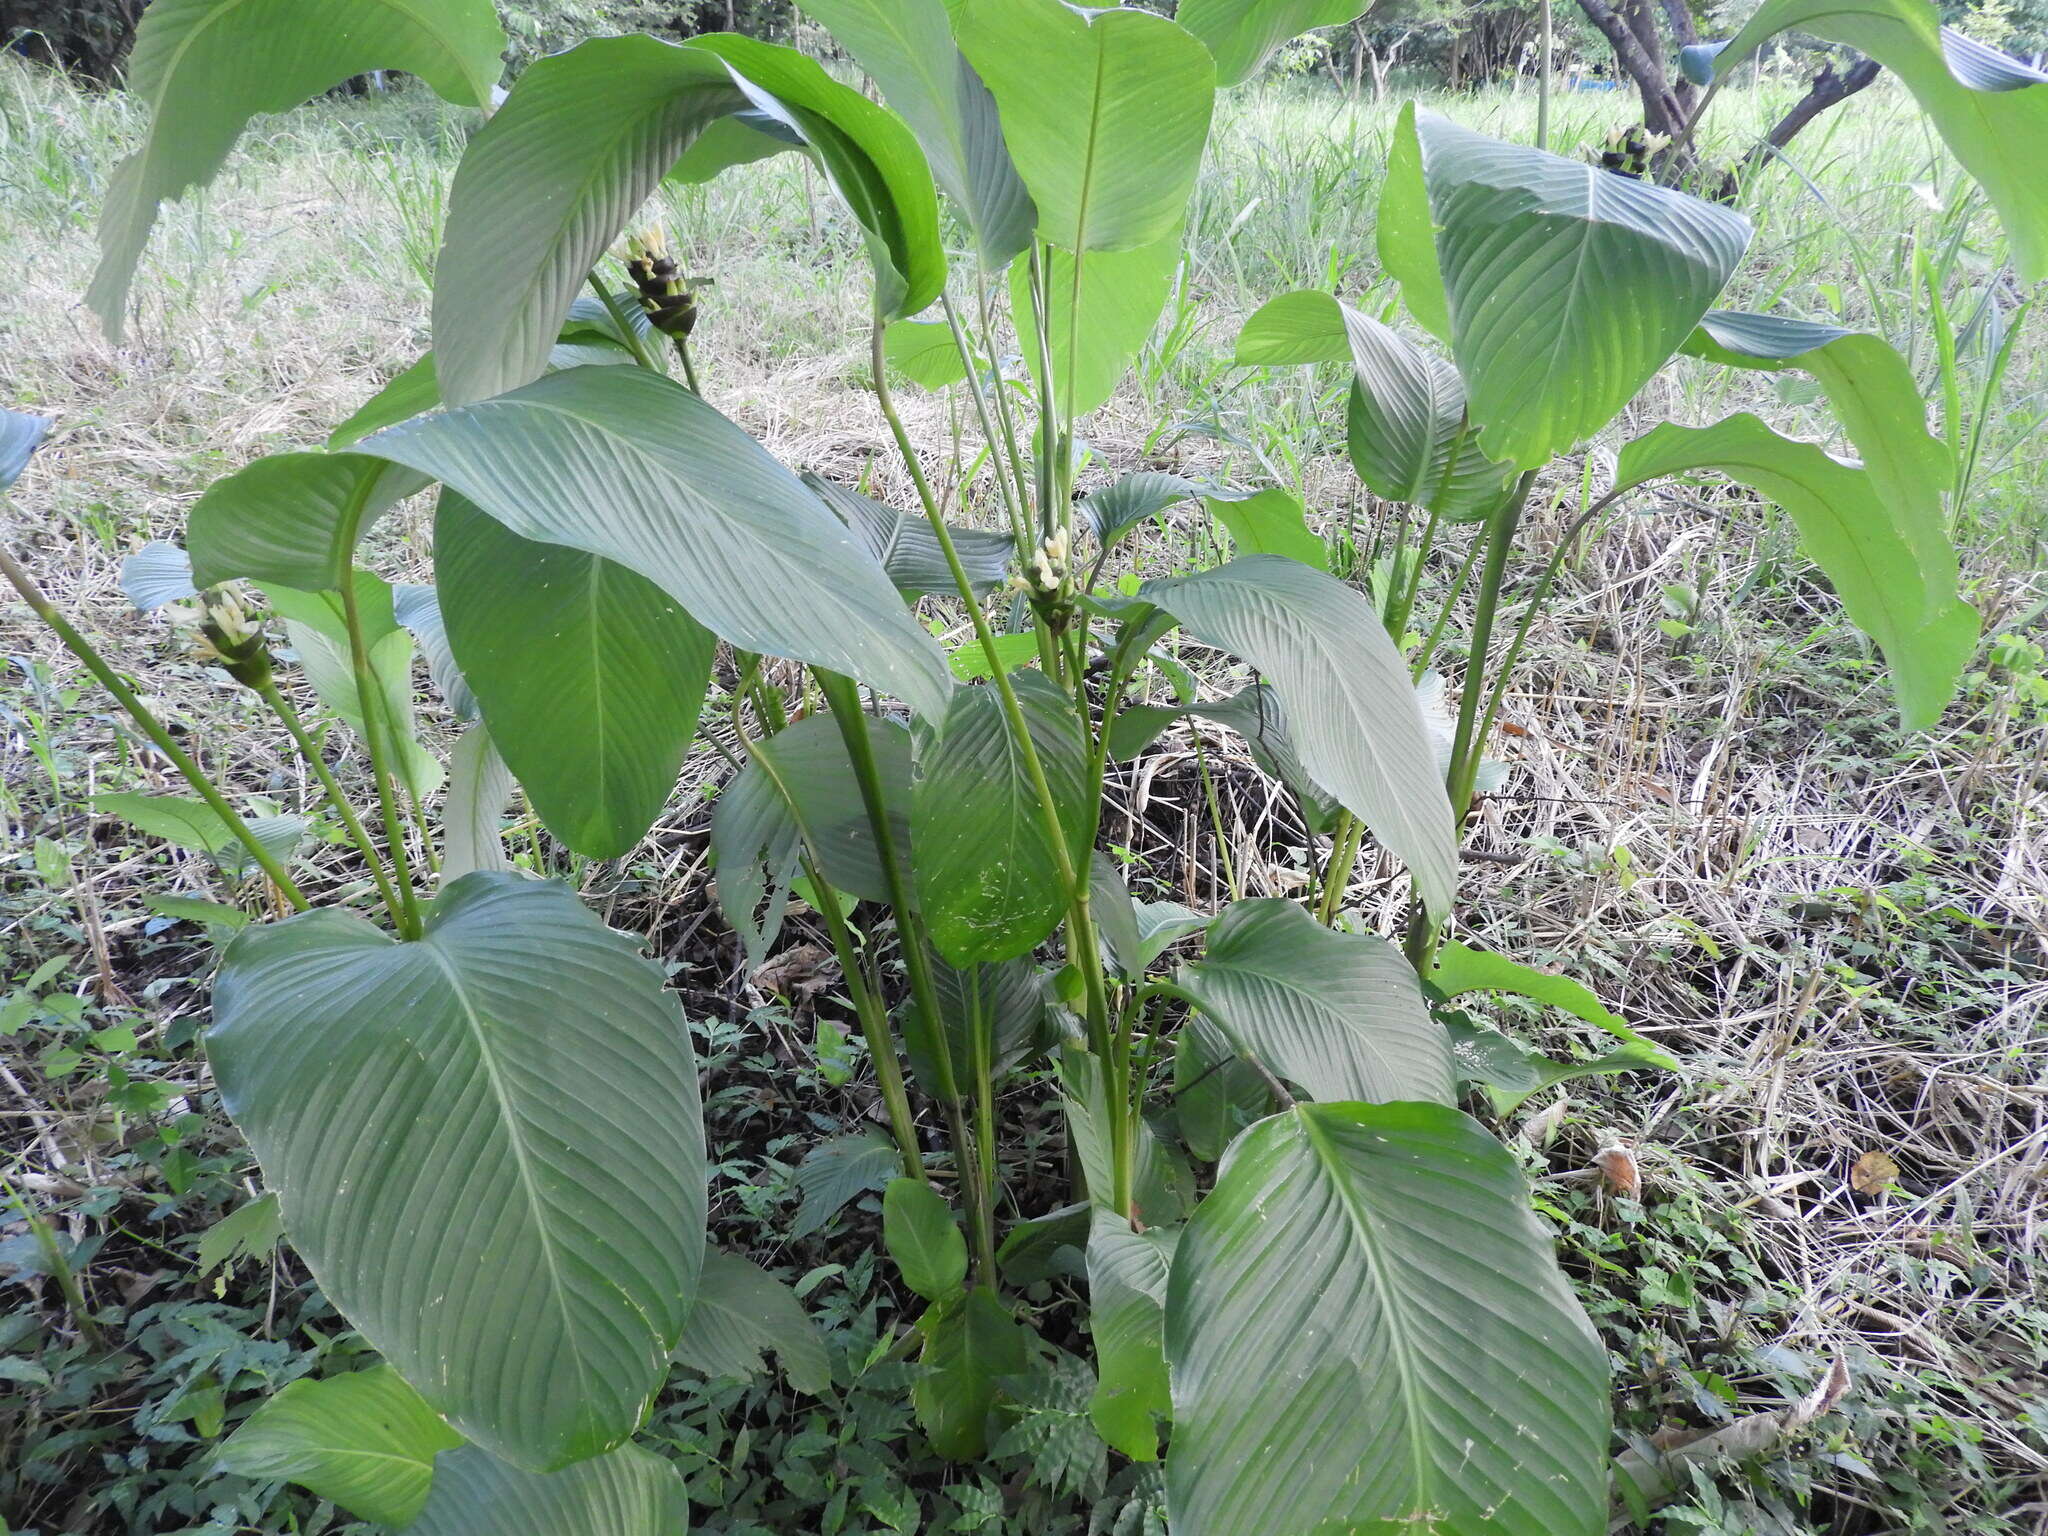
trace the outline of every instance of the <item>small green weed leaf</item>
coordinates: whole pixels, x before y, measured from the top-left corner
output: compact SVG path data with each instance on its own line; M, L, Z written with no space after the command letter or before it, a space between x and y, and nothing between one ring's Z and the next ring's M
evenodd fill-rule
M130 283L161 204L213 180L250 118L293 108L354 76L388 68L417 75L442 97L465 106L488 107L499 78L506 40L489 0L330 0L314 24L296 0L157 0L141 19L125 72L130 96L150 109L150 124L141 147L116 166L98 228L101 257L86 298L113 343L121 340Z
M277 1194L269 1192L244 1203L213 1224L200 1238L197 1249L198 1273L203 1277L242 1258L266 1259L284 1235Z
M1372 607L1360 594L1326 573L1277 555L1251 555L1190 576L1148 581L1139 596L1176 616L1195 637L1244 658L1267 676L1285 708L1290 736L1306 772L1362 820L1388 848L1405 861L1430 912L1447 911L1455 883L1455 839L1450 806L1408 672Z
M924 512L903 512L809 472L801 479L873 555L897 589L906 598L930 594L956 595L957 588L940 544ZM1002 584L1016 548L1011 536L949 524L948 533L971 584L979 591Z
M882 568L818 498L746 433L679 384L640 368L585 367L547 376L508 395L411 421L365 441L363 451L410 465L448 484L525 539L568 546L621 564L655 583L709 630L741 648L794 658L854 675L906 698L921 714L939 716L954 685L941 651L904 608Z
M1090 1415L1104 1441L1136 1462L1158 1459L1158 1433L1154 1418L1170 1419L1172 1411L1163 1347L1164 1309L1168 1276L1177 1230L1156 1226L1141 1234L1104 1207L1094 1207L1087 1251L1091 1327L1095 1342L1098 1383L1090 1403Z
M209 900L167 894L145 894L144 901L150 911L173 921L197 923L210 930L238 931L249 924L250 915L240 908Z
M260 1481L281 1479L293 1482L364 1520L397 1527L411 1524L427 1502L437 1454L465 1444L392 1367L386 1366L327 1378L294 1380L256 1409L221 1446L216 1462L223 1471Z
M1017 737L992 685L958 688L940 730L921 754L912 801L912 862L918 894L934 947L953 966L1008 959L1028 953L1056 927L1071 896L1060 874L1062 852L1052 840ZM1036 670L1014 674L1013 685L1026 729L1054 797L1072 861L1092 825L1087 794L1087 751L1068 699Z
M900 1154L886 1137L872 1130L832 1138L813 1147L797 1170L794 1181L803 1198L789 1236L798 1240L822 1228L840 1209L863 1193L884 1189L902 1166Z
M1013 673L1037 656L1037 637L1029 631L1015 634L996 634L992 636L996 661L1003 673ZM949 666L956 677L966 683L994 676L987 651L978 639L970 637L949 655Z
M1165 1328L1176 1429L1167 1475L1174 1536L1304 1536L1320 1531L1436 1528L1501 1536L1594 1536L1606 1527L1609 1405L1607 1357L1554 1259L1552 1239L1530 1211L1528 1186L1513 1156L1473 1121L1443 1104L1303 1104L1257 1124L1237 1141L1217 1185L1182 1233L1168 1281Z
M953 17L959 45L994 97L1012 161L1036 205L1038 234L1068 252L1129 251L1165 240L1178 229L1206 146L1215 85L1215 64L1200 41L1166 18L1137 9L1083 9L1052 0L959 0Z
M953 40L949 0L803 0L800 8L821 22L880 88L884 97L909 126L927 156L933 174L972 231L983 268L999 270L1028 245L1036 216L1030 197L1011 162L993 97Z
M989 1287L983 1286L931 1308L921 1322L926 1342L920 1358L925 1371L913 1387L913 1402L921 1425L938 1454L956 1462L974 1460L987 1453L989 1417L1000 1394L1003 1378L1022 1375L1029 1367L1029 1335Z
M1450 343L1482 448L1503 465L1536 468L1606 425L1686 339L1721 290L1747 245L1751 228L1743 217L1716 204L1534 149L1489 138L1427 112L1403 118L1399 134L1414 137L1435 230L1434 256L1446 299ZM1403 249L1395 272L1427 290L1431 270L1418 251ZM1410 303L1427 312L1434 300L1419 293ZM1390 178L1397 209L1404 194Z
M408 1536L622 1536L639 1536L688 1530L689 1506L684 1478L675 1464L638 1445L628 1444L602 1456L545 1474L534 1473L493 1457L477 1445L446 1452L437 1459L432 1493L417 1522L408 1528Z
M925 1181L904 1177L892 1180L885 1192L883 1206L883 1241L908 1288L930 1301L942 1304L956 1300L963 1292L967 1270L967 1252L964 1238L947 1202Z
M224 1102L278 1193L293 1245L342 1314L469 1438L533 1468L556 1468L614 1447L633 1431L662 1380L697 1284L705 1210L705 1154L690 1037L655 967L588 913L565 886L477 872L454 882L434 903L422 939L402 944L356 917L328 908L243 932L230 947L219 972L207 1048Z
M593 858L616 858L633 848L666 803L696 728L716 646L715 638L658 585L625 566L581 550L522 538L454 491L443 491L435 523L436 572L450 646L479 704L495 745L549 830L571 849Z
M764 1370L763 1351L774 1350L792 1387L815 1396L831 1387L830 1361L822 1337L790 1288L744 1257L712 1249L706 1253L697 1298L675 1351L678 1361L711 1377L751 1378Z
M1754 415L1742 412L1705 428L1692 428L1666 423L1623 447L1617 469L1618 487L1678 473L1707 469L1727 475L1781 506L1794 518L1804 548L1831 580L1848 618L1882 648L1907 730L1932 726L1952 696L1979 637L1979 615L1953 594L1953 553L1946 548L1929 557L1927 530L1902 528L1895 501L1889 505L1872 470L1835 458L1815 444L1783 437ZM1894 454L1912 451L1894 444Z
M1218 86L1232 87L1251 78L1272 52L1291 39L1311 29L1343 25L1371 8L1357 0L1182 0L1175 18L1208 46L1216 62Z
M2048 278L2048 179L2041 174L2040 145L2048 139L2048 75L1942 24L1938 7L1916 0L1767 0L1728 43L1686 49L1692 72L1703 80L1738 67L1775 34L1792 29L1860 51L1899 76L1957 159L1981 186L2005 227L2022 285Z
M1374 936L1340 932L1320 926L1300 905L1281 899L1249 899L1231 903L1214 923L1203 960L1181 969L1180 980L1240 1050L1319 1100L1375 1103L1402 1100L1452 1101L1453 1085L1444 1033L1427 1010L1413 970L1395 947Z

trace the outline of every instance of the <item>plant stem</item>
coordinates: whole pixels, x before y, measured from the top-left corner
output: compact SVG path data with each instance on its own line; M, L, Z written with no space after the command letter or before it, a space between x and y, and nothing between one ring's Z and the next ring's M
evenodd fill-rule
M1485 535L1486 548L1453 749L1448 788L1455 818L1461 823L1469 806L1483 742L1474 739L1481 696L1484 690L1487 659L1504 577L1520 517L1537 474L1531 469L1521 476L1513 492L1488 519Z
M995 367L995 400L996 414L1004 438L1020 511L1029 505L1030 497L1014 419L1010 410L1009 392L999 367ZM986 283L977 275L977 296L984 345L993 365L996 357L994 316ZM1029 558L1028 518L1026 520L1019 558Z
M1553 23L1552 0L1540 0L1540 42L1538 88L1538 113L1535 144L1538 149L1547 151L1549 147L1551 72L1553 45Z
M639 366L657 372L662 372L645 346L625 310L594 270L587 275L587 282L608 313Z
M31 609L116 700L150 740L233 833L284 898L295 910L306 911L310 904L294 880L191 757L177 743L128 683L107 663L90 641L55 608L32 578L4 547L0 547L0 572Z
M394 924L402 923L402 904L366 830L296 710L278 688L275 680L268 680L257 690L286 729L303 761L313 770L349 837L364 858Z
M48 1220L29 1204L27 1197L7 1175L0 1173L0 1183L25 1220L46 1270L55 1280L82 1338L90 1348L97 1350L105 1348L105 1340L90 1311L76 1274L60 1246Z
M1017 493L1003 459L1000 440L991 418L980 380L975 375L974 354L949 294L941 294L941 304L957 350L968 373L968 380L978 418L989 448L992 472L998 484L1017 544L1020 560L1028 558L1030 547L1028 527Z
M371 664L365 640L353 571L344 578L341 591L351 662L372 770L377 786L381 814L400 903L398 926L402 937L415 940L424 932L405 845L406 830L395 801L384 735L384 692Z
M1332 926L1362 843L1363 824L1347 810L1340 815L1330 857L1324 873L1322 894L1317 917L1322 926Z

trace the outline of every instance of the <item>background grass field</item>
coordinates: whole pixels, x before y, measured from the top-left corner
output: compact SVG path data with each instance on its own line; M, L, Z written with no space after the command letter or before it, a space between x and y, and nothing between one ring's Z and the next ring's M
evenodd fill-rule
M1839 1358L1854 1380L1840 1409L1748 1466L1701 1475L1656 1529L1720 1533L2048 1530L2048 1305L2041 1249L2048 1162L2048 695L2036 651L2048 598L2048 354L2034 316L1995 392L1989 366L2018 308L1994 222L1903 95L1882 83L1824 119L1744 195L1760 234L1726 302L1879 330L1906 354L1975 473L1955 519L1970 593L1993 637L1938 731L1900 735L1878 656L1847 627L1781 515L1715 485L1631 496L1572 555L1504 711L1507 782L1478 812L1463 937L1575 975L1682 1062L1682 1073L1575 1082L1510 1119L1583 1295L1614 1350L1622 1429L1640 1440L1794 1402ZM171 786L47 637L14 605L0 611L0 1134L12 1183L57 1214L117 1353L98 1357L69 1335L19 1226L0 1223L0 1518L40 1532L328 1530L337 1518L299 1496L208 1474L207 1449L279 1382L358 1347L289 1256L198 1274L197 1235L253 1187L254 1166L210 1099L196 1046L210 953L195 929L150 912L146 891L210 889L205 866L88 813L94 792ZM208 481L268 451L311 445L427 345L427 286L464 119L418 92L324 102L260 125L214 190L163 219L127 346L110 350L81 306L106 175L139 124L127 103L0 59L0 402L59 422L0 521L35 573L238 787L295 808L313 796L240 695L126 608L117 567L141 539L172 536ZM799 1238L797 1162L819 1137L866 1122L873 1098L812 1012L757 987L705 903L704 794L723 770L699 753L669 813L631 859L585 867L515 828L528 862L564 873L671 965L708 1059L716 1237L805 1283L853 1385L829 1412L774 1385L677 1381L650 1431L686 1468L707 1531L1153 1530L1157 1480L1085 1463L1049 1408L1007 1446L1004 1478L947 1471L922 1456L886 1363L855 1371L899 1315L861 1207ZM1338 371L1238 369L1228 359L1241 320L1280 291L1330 286L1378 313L1395 297L1372 254L1373 204L1395 107L1297 83L1230 95L1191 214L1191 259L1130 385L1088 425L1089 485L1145 465L1297 486L1363 582L1383 516L1344 463ZM691 269L717 279L696 347L708 396L786 461L908 498L865 390L867 273L854 228L788 157L673 196L666 217ZM1213 821L1183 738L1129 772L1107 827L1142 881L1200 905L1294 889L1300 864L1264 851L1287 811L1223 736ZM1754 408L1787 432L1826 436L1829 417L1798 381L1679 362L1532 505L1525 540L1533 573L1631 428ZM1769 83L1722 93L1705 147L1732 157L1799 87ZM1627 121L1626 97L1572 92L1557 102L1556 145L1568 151ZM945 397L915 398L911 428L934 457L974 455L972 415ZM1146 573L1186 566L1215 536L1185 511L1129 546ZM1534 97L1493 92L1430 103L1491 133L1530 137ZM372 558L393 579L428 569L424 510L382 524ZM1392 928L1402 890L1369 861L1352 896L1365 922ZM1019 1184L1057 1162L1056 1131L1030 1122L1005 1159ZM1591 1044L1551 1016L1502 1014L1512 1028L1565 1055ZM1591 1166L1612 1145L1633 1149L1642 1198L1615 1196ZM312 854L323 887L354 880L344 844ZM1441 544L1425 592L1447 592L1465 548Z

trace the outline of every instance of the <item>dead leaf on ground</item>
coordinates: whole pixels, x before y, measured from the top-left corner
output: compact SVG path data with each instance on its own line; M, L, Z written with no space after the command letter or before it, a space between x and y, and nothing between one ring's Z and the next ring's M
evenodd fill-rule
M1850 1174L1850 1185L1858 1194L1875 1195L1883 1192L1898 1180L1901 1170L1895 1160L1883 1151L1873 1150L1863 1153L1853 1164Z
M1594 1154L1593 1163L1599 1170L1609 1191L1619 1196L1639 1200L1641 1196L1641 1175L1635 1156L1627 1146L1616 1144L1602 1149Z

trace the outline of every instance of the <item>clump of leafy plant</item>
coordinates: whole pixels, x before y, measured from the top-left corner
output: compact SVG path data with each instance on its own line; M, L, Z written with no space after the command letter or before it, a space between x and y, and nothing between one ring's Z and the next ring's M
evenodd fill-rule
M1041 0L810 0L892 105L881 107L796 52L736 36L600 38L533 64L473 137L454 179L435 283L433 348L313 451L272 455L216 483L192 510L183 550L153 549L131 575L147 602L188 602L211 656L272 708L373 876L361 895L315 908L279 856L10 558L4 572L193 784L177 815L241 844L294 915L242 931L222 958L206 1046L223 1101L256 1152L290 1243L384 1366L289 1386L223 1447L224 1465L299 1482L366 1518L427 1532L680 1529L687 1503L675 1465L633 1440L673 1359L730 1361L773 1343L800 1390L829 1393L795 1298L755 1268L704 1247L706 1158L691 1037L658 972L563 887L510 870L498 826L514 782L557 841L593 859L626 853L660 811L700 731L740 763L712 822L722 908L758 957L799 889L827 929L893 1132L881 1237L903 1286L920 1298L910 1402L933 1449L963 1462L1092 1433L1132 1463L1158 1462L1179 1536L1412 1528L1496 1536L1597 1532L1609 1518L1609 1365L1532 1214L1518 1161L1458 1105L1461 1082L1505 1106L1569 1075L1665 1063L1580 987L1441 939L1456 902L1457 840L1515 658L1568 538L1504 646L1501 605L1524 510L1546 465L1601 430L1674 353L1816 376L1863 463L1740 416L1636 437L1577 527L1652 479L1719 472L1781 504L1888 665L1908 724L1936 718L1977 641L1941 516L1954 469L1899 358L1873 336L1713 308L1750 236L1731 209L1407 112L1379 205L1378 253L1435 350L1321 292L1280 296L1245 326L1241 362L1351 364L1348 446L1369 488L1424 515L1414 546L1388 542L1384 612L1331 573L1294 497L1142 473L1083 492L1079 423L1113 391L1164 303L1216 93L1302 29L1353 9L1270 0L1185 0L1178 17ZM709 401L690 349L697 285L634 216L665 177L691 181L785 150L810 155L857 221L873 269L872 389L919 506L907 512L782 465ZM133 86L154 108L151 134L110 186L91 302L116 335L156 206L213 176L245 122L370 67L408 70L457 103L491 104L503 39L483 0L328 0L286 30L227 0L158 0L138 37ZM1250 898L1214 914L1136 901L1098 842L1105 774L1189 712L1240 729L1326 841L1304 902ZM1882 49L2005 218L2024 279L2048 266L2036 76L1955 48L1918 0L1880 0L1826 17L1773 0L1720 57L1724 68L1788 25ZM1007 1222L996 1150L1004 1079L1043 1062L1057 1083L1076 1175L1070 1203ZM1477 522L1475 616L1453 722L1436 729L1419 694L1449 618L1414 611L1436 529ZM1228 530L1235 557L1186 574L1104 585L1108 552L1146 518L1193 498ZM1617 1036L1609 1058L1556 1064L1463 1017L1458 996L1525 991ZM968 387L987 474L939 487L893 401L894 379ZM358 811L271 675L274 621L328 709L366 742L376 803ZM434 587L394 589L356 557L380 515L436 484ZM1054 1354L1016 1298L1060 1248L1082 1255L1093 1363ZM1344 895L1367 837L1404 865L1415 896L1402 944L1344 926ZM1231 699L1144 703L1174 633L1248 663L1261 682ZM466 729L445 767L415 739L410 668L416 643ZM949 661L913 607L964 617L974 639ZM953 499L997 508L1004 534L948 525ZM704 718L721 646L736 682ZM946 1127L938 1151L919 1132L920 1102ZM1026 377L1003 366L1005 306ZM607 260L627 234L625 289Z

